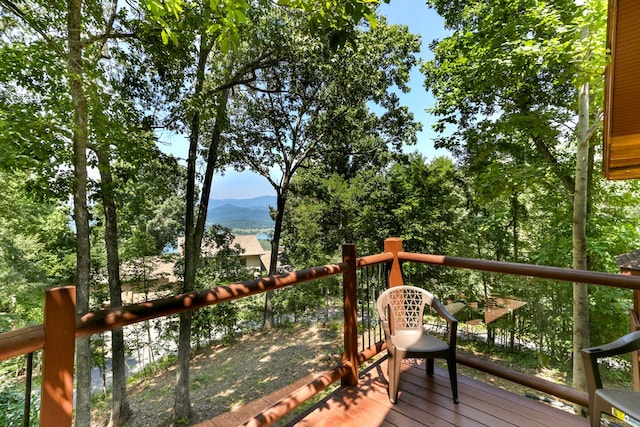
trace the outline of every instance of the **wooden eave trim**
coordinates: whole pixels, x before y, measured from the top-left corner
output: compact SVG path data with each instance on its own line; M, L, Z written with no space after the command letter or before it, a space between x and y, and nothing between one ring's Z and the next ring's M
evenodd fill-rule
M603 174L606 178L611 179L612 172L609 167L610 163L611 139L611 127L613 107L613 66L615 59L614 57L615 53L611 47L615 45L616 37L616 27L618 7L618 0L609 0L608 8L607 27L606 48L608 60L605 70L604 105L603 149Z

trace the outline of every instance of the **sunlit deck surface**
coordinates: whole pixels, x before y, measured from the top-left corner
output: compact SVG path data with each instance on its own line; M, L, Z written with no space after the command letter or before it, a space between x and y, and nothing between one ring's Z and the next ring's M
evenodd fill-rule
M433 378L426 375L424 362L410 359L404 361L401 376L398 402L394 405L389 402L387 394L386 359L362 373L358 387L338 389L319 403L303 418L293 424L300 426L486 426L494 427L507 426L563 426L572 427L589 425L587 420L573 414L521 395L516 394L458 374L459 401L457 405L453 403L447 371L437 367Z
M458 374L459 404L453 403L447 370L436 367L434 377L426 376L424 360L406 359L403 363L398 401L395 405L388 402L386 372L386 357L362 372L358 386L354 387L339 388L316 404L305 413L287 424L276 422L276 426L362 426L366 427L389 426L431 426L440 427L463 426L514 427L559 426L574 427L589 426L588 420L572 413L524 396ZM257 407L265 408L303 384L298 383L237 410L200 423L197 427L224 427L239 425L260 411Z

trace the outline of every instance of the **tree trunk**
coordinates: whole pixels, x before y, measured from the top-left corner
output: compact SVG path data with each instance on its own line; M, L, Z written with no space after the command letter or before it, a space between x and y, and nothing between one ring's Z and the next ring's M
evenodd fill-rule
M579 118L576 131L577 139L576 171L573 213L573 269L587 270L587 251L586 228L587 213L589 162L589 83L584 83L579 89L578 109ZM581 350L590 345L589 315L588 285L581 283L573 283L573 384L575 389L582 391L586 390L586 384L583 365L580 355Z
M286 183L286 177L284 177L282 186L276 190L277 194L277 204L275 216L274 232L271 244L271 255L268 275L275 275L277 271L277 267L279 244L281 236L288 186ZM273 291L270 291L265 294L265 300L264 315L262 329L267 330L271 329L275 326L273 309L272 304Z
M178 347L178 353L177 370L175 392L174 411L173 418L176 423L184 424L192 417L192 411L190 403L189 384L190 384L189 373L191 327L192 323L191 316L191 312L185 312L180 314L180 321Z
M68 56L67 61L70 92L74 110L73 137L74 175L73 191L74 195L74 219L76 230L76 256L77 260L76 273L76 285L77 289L76 300L76 314L82 315L89 311L90 273L90 237L89 216L87 204L87 146L88 124L88 109L82 81L83 73L81 34L81 14L82 0L68 0L67 7ZM90 426L91 389L91 354L89 337L77 339L76 346L76 387L75 426Z
M195 244L195 215L196 167L200 122L199 114L196 110L191 121L190 144L187 166L187 173L188 177L186 197L185 238L185 245L184 250L185 262L182 293L191 292L195 286L195 276L198 257L198 248ZM189 420L192 415L189 392L189 369L191 329L192 322L191 317L191 312L180 313L179 321L178 356L173 421Z
M212 136L199 206L198 216L195 218L195 170L197 155L197 143L199 136L200 118L198 113L194 114L189 150L186 219L185 252L185 269L183 287L183 292L192 292L195 288L195 280L200 252L200 248L205 226L213 175L217 165L217 157L221 135L227 122L227 115L226 105L228 101L229 88L222 90L216 115L216 122L212 132ZM189 393L189 365L191 345L192 312L185 312L180 315L179 346L174 408L174 421L181 422L189 419L192 414ZM205 61L208 54L204 54ZM204 63L202 69L204 74Z
M275 324L273 308L272 302L274 291L269 291L265 293L265 301L263 319L263 323L261 329L264 330L269 330L274 328Z
M519 235L518 231L519 219L519 202L517 193L513 193L511 198L512 216L512 228L513 250L513 262L519 262Z
M222 89L219 99L208 155L197 217L195 212L196 206L196 171L201 122L199 110L194 111L190 124L189 151L187 166L187 182L185 232L185 265L183 287L183 293L194 291L197 266L200 254L200 247L205 226L213 175L217 165L217 159L220 139L227 122L227 102L230 88ZM190 419L192 414L189 391L189 365L191 346L192 312L184 312L180 316L178 359L174 407L174 421L181 422ZM195 99L200 98L204 86L205 72L207 60L212 48L206 41L207 37L201 36L194 94Z
M122 300L118 248L117 215L113 192L113 185L108 148L98 145L95 150L98 160L98 167L101 179L100 188L102 195L103 206L105 218L105 239L110 302L110 308L122 307ZM126 393L125 348L123 330L119 328L111 331L112 339L112 390L111 413L109 427L118 427L123 425L131 415Z

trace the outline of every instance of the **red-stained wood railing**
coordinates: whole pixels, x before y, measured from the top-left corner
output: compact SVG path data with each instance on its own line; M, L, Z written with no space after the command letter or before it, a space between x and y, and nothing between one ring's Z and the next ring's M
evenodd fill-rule
M0 334L0 360L4 360L15 357L31 353L43 349L44 345L45 329L45 325L41 324Z
M355 245L343 245L343 262L220 287L122 307L91 312L79 318L75 317L75 287L54 288L46 291L45 324L6 333L0 335L0 361L44 348L40 425L71 425L71 402L73 378L73 351L76 338L114 329L149 319L170 315L334 275L343 274L344 288L344 352L341 363L337 367L322 374L313 381L250 420L246 425L267 425L287 414L301 403L340 379L345 386L357 383L358 365L384 350L384 342L378 342L361 352L357 352L357 282L356 269L381 264L387 265L387 286L403 285L402 262L413 262L510 274L579 282L640 290L640 277L513 263L403 252L401 239L391 238L385 242L385 253L357 258ZM458 362L586 406L586 394L489 363L459 355Z
M577 282L621 288L632 289L640 289L640 277L583 270L577 270L564 268L498 261L453 257L442 255L433 255L399 252L398 257L401 262L410 261L450 267L454 267L491 272L526 276L572 282Z
M184 312L265 292L279 289L313 280L344 273L350 266L346 261L338 264L334 264L297 271L285 273L281 275L267 277L179 295L142 303L128 305L120 308L107 309L89 313L78 319L76 328L78 337L90 335L129 325L137 322Z
M356 259L355 245L346 243L343 247L343 262L248 281L117 308L111 308L88 313L79 318L75 317L75 287L71 286L47 289L45 296L44 324L0 334L0 361L43 349L42 401L41 405L40 426L70 426L72 421L73 363L76 338L111 330L143 321L200 308L339 274L344 275L344 320L345 324L344 353L340 364L317 380L309 390L315 394L331 383L345 377L343 383L352 385L357 383L359 365L362 357L357 350L357 296L356 269L363 266L392 261L392 256L385 254Z

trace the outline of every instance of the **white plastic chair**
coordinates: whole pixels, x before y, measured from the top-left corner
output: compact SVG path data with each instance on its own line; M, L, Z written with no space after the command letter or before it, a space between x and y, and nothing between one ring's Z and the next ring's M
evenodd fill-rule
M457 321L446 309L443 304L429 292L421 288L410 286L396 286L386 290L377 298L377 311L382 321L388 354L389 399L394 404L397 400L402 359L408 358L426 358L427 374L432 376L434 372L434 358L442 358L447 360L449 374L454 403L458 403L456 358L455 354L457 330ZM424 306L430 306L448 323L448 334L446 342L425 332L423 325Z
M590 426L599 427L602 413L606 413L633 425L640 425L640 392L603 388L598 366L598 359L628 353L633 351L640 350L640 331L634 331L608 344L600 346L583 349L582 354L585 370L589 399L589 408Z

